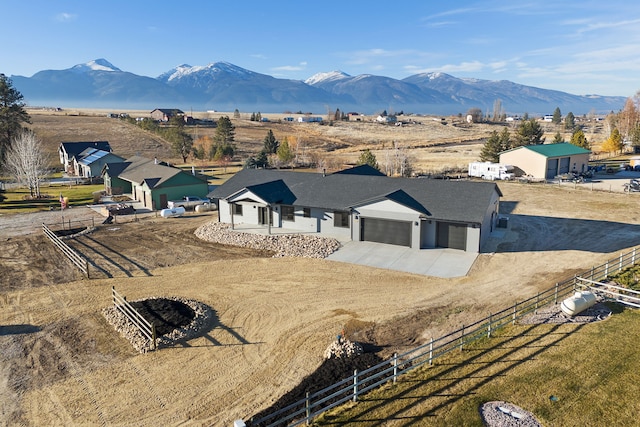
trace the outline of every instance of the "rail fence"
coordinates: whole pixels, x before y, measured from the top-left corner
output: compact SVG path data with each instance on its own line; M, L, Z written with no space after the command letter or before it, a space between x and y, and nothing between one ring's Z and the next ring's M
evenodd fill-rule
M155 350L157 347L157 340L156 327L148 321L127 301L125 296L120 295L112 285L112 299L115 308L132 322L135 327L139 330L141 334L151 342L151 348Z
M314 418L331 409L350 401L356 402L359 396L390 382L395 383L399 376L424 365L432 365L438 358L456 350L461 351L466 346L482 338L490 338L493 332L505 326L515 324L518 319L535 312L540 308L559 302L584 287L584 279L588 277L591 282L606 280L608 276L637 263L636 248L633 250L592 269L558 283L552 287L526 300L516 303L512 306L489 316L472 324L465 325L454 331L402 354L394 354L391 359L362 371L355 370L353 375L316 392L306 394L305 398L279 410L258 419L251 419L246 425L251 426L295 426L304 423L309 424ZM238 420L235 425L240 426L244 425L243 420ZM616 300L615 296L608 299Z
M61 250L64 255L84 274L87 279L91 278L90 277L88 260L84 258L69 246L43 223L42 225L42 229L45 235L57 248Z
M92 217L88 219L84 220L80 220L68 218L66 220L63 215L60 221L50 222L46 225L50 228L54 227L59 228L63 230L71 230L77 228L84 228L95 227L95 219Z

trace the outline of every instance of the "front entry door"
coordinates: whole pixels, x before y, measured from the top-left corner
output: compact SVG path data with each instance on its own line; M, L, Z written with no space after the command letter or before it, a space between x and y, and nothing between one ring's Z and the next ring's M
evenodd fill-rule
M259 224L264 225L271 225L273 224L272 211L267 207L259 207Z

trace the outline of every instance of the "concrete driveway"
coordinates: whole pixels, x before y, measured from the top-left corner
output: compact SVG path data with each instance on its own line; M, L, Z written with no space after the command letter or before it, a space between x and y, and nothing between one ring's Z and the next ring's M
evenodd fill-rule
M449 278L465 276L473 264L478 254L445 248L416 250L401 246L368 242L342 242L342 247L326 258L330 260L412 273L422 275Z

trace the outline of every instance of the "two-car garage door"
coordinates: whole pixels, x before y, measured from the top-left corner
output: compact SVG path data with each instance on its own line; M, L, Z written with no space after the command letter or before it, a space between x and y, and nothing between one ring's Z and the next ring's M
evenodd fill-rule
M406 246L411 247L411 228L412 223L407 221L400 221L375 218L364 218L360 217L360 240L373 242Z
M373 218L364 218L360 217L360 240L381 243L411 247L411 242L412 222L408 221L401 221ZM463 224L444 222L437 222L436 237L438 247L466 250L467 238L467 225Z

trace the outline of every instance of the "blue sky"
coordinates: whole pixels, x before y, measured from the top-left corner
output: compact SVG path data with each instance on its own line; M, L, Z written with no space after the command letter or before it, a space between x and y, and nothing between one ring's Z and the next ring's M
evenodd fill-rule
M291 1L234 1L194 0L182 2L135 0L83 1L21 0L0 0L0 35L3 41L0 53L0 74L29 76L43 69L64 69L102 57L124 71L154 77L180 64L201 65L224 60L246 69L280 78L303 80L319 72L339 70L351 75L372 74L401 79L417 73L441 71L459 77L502 80L581 95L590 94L632 96L640 89L640 3L632 0L531 2L527 1L430 1L426 0L309 2Z

